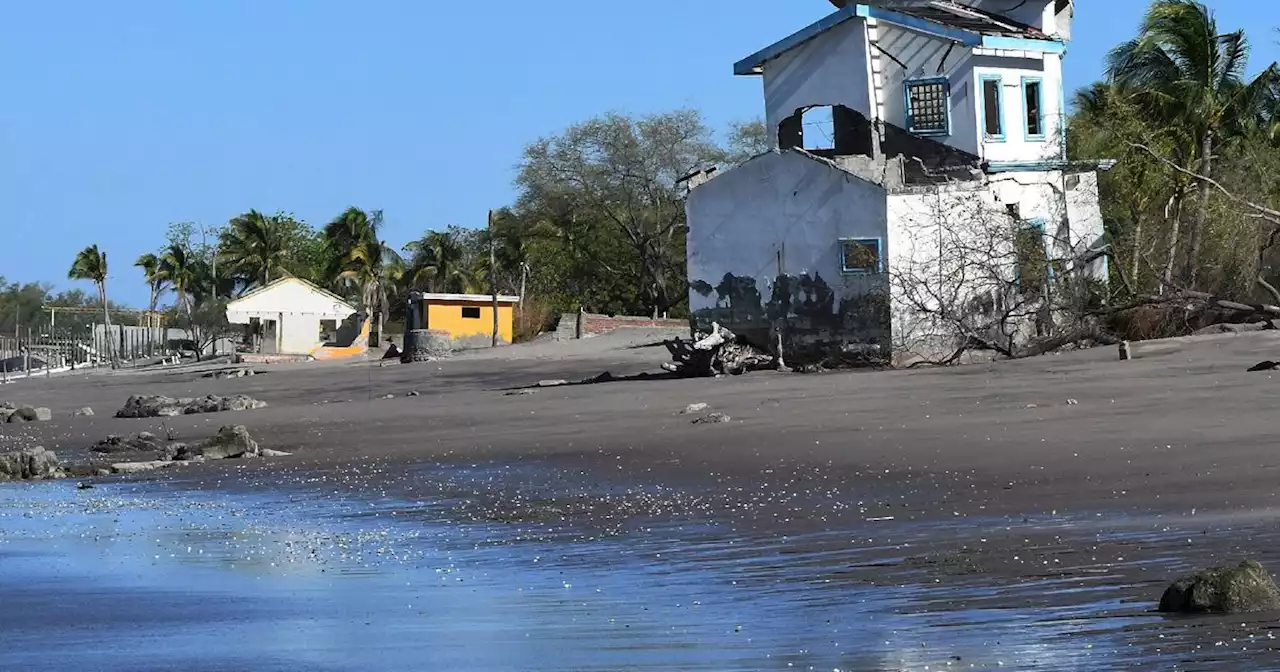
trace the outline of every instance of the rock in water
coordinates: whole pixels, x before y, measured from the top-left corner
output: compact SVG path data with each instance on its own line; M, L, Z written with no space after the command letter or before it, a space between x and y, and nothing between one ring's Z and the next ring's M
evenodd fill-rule
M1159 611L1174 613L1204 613L1233 614L1280 610L1280 591L1271 576L1263 566L1255 561L1247 560L1234 567L1213 567L1178 580L1164 592L1159 605Z
M90 417L94 416L94 410L90 407L82 407L73 411L73 417Z
M256 441L252 439L246 427L242 425L228 425L221 428L216 436L205 443L202 447L202 453L205 458L210 460L235 458L260 455L260 450Z
M9 480L39 480L60 478L65 475L55 454L39 446L16 451L0 453L0 481Z
M689 414L700 413L709 410L709 404L703 402L691 403L684 409L683 414Z

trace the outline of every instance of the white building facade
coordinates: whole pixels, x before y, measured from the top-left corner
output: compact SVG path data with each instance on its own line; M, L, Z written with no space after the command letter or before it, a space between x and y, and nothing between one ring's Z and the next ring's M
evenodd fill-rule
M309 357L326 346L349 345L359 325L355 324L357 309L342 298L307 281L287 276L253 290L227 304L226 315L229 323L245 325L255 342L255 349L258 354Z
M821 360L851 354L905 362L954 348L955 331L942 324L954 305L991 312L1018 299L1009 294L1040 295L1068 273L1105 283L1107 272L1095 164L1067 162L1062 67L1073 9L1069 0L986 1L906 0L854 3L834 1L836 12L734 65L736 75L762 77L770 151L693 187L687 201L691 312L699 329L715 320L766 348L782 344L788 360ZM1031 279L1021 232L1036 231L1045 259L1033 269L1047 277ZM1010 17L992 12L989 6L1018 5Z

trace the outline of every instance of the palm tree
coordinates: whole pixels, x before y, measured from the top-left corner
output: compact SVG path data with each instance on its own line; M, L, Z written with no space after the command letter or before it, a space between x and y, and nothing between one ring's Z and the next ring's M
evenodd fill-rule
M191 337L194 341L199 342L198 330L194 317L194 306L198 299L208 293L204 286L207 274L203 270L200 260L181 245L175 244L166 249L160 257L161 271L171 286L177 298L177 306L180 312L185 313ZM200 357L200 349L197 344L196 352L197 361Z
M378 339L383 334L384 322L389 310L389 296L396 291L396 285L404 275L403 262L397 253L383 242L373 238L366 238L347 252L342 269L338 275L338 281L345 286L358 289L366 318L376 312Z
M367 212L355 207L350 207L324 227L324 235L330 256L328 275L335 286L355 290L359 293L361 303L366 319L376 313L377 317L377 335L381 337L386 317L389 311L389 296L396 291L396 286L404 274L403 261L397 253L378 237L384 217L380 209Z
M106 290L106 284L108 273L108 263L106 253L99 250L97 244L86 247L78 253L68 273L68 278L74 280L89 280L93 282L97 290L104 313L104 322L108 355L111 359L113 367L116 366L115 350L111 331L110 314Z
M230 270L231 274L250 286L267 284L272 280L288 275L289 249L280 218L276 216L267 216L255 210L251 210L230 221L227 229L222 233L218 258Z
M133 265L142 269L146 281L149 286L150 292L148 311L153 314L157 309L160 297L166 289L168 282L159 256L153 253L146 253L139 256Z
M1276 78L1275 65L1250 81L1245 80L1249 48L1243 30L1220 34L1212 13L1196 0L1156 0L1146 12L1138 37L1115 48L1108 56L1108 76L1165 127L1184 134L1187 150L1184 168L1212 178L1215 152L1234 137L1245 119L1254 113L1250 106L1262 97L1258 94ZM1185 276L1188 283L1194 286L1211 186L1201 180L1197 193L1197 208L1187 232L1188 248Z
M424 287L430 292L462 293L476 289L477 270L481 272L481 278L486 268L468 263L467 252L456 229L451 228L445 231L429 231L420 239L406 244L403 249L411 255L409 266L410 284L415 287Z
M328 266L325 270L328 282L340 286L339 276L342 272L352 250L370 240L378 240L383 217L381 209L367 212L353 206L348 208L324 227L323 234L329 254Z

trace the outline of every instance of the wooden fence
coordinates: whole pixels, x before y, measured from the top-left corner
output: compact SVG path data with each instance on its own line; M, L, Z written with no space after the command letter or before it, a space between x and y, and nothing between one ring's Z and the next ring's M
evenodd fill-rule
M114 325L108 330L99 325L92 325L87 329L46 331L39 333L32 328L16 330L17 336L0 336L0 382L6 382L14 378L44 375L81 368L111 366L114 360L117 366L134 367L151 363L159 358L170 356L175 351L166 337L166 329Z

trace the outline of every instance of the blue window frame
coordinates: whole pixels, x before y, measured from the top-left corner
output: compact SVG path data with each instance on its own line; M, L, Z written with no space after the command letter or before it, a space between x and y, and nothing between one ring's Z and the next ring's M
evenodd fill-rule
M988 141L1002 141L1006 138L1003 109L1003 102L1002 79L999 75L983 75L980 79L981 94L979 98L982 112L982 129L984 139Z
M874 274L883 272L883 264L881 242L880 238L843 238L839 239L842 271L845 274Z
M1046 136L1044 124L1045 118L1043 107L1043 83L1040 77L1024 77L1021 81L1021 86L1023 102L1024 130L1027 140L1044 140Z
M907 130L918 135L927 136L945 136L950 135L949 109L950 105L950 89L948 79L934 78L908 80L904 82L904 92Z

